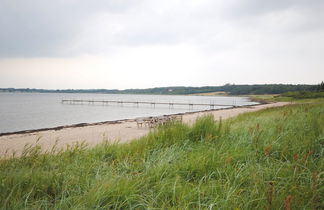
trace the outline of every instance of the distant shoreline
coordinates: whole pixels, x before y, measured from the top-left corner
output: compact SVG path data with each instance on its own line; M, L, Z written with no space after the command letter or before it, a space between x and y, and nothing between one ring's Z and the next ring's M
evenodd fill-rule
M111 121L98 123L84 123L66 126L62 126L54 128L40 129L3 134L0 138L0 158L6 158L19 157L26 149L37 145L41 148L43 152L50 151L54 148L61 150L73 145L83 143L89 147L93 147L96 145L105 141L111 142L124 143L140 138L148 134L151 130L151 128L145 126L138 126L134 119L128 120ZM278 103L251 105L232 108L225 108L214 110L207 110L181 114L183 123L190 125L194 123L198 117L204 116L207 114L213 115L215 120L231 118L243 113L256 111L268 108L282 106L289 104L285 102L276 102Z
M157 95L182 95L203 94L207 94L215 92L233 96L267 94L279 94L292 91L305 91L309 90L316 89L317 85L313 84L259 84L247 85L245 84L241 85L229 84L219 86L202 86L198 87L186 86L178 86L160 87L136 89L125 89L121 90L117 89L49 89L27 88L0 88L0 92L20 92L43 93L85 93L114 94L141 94L148 95L146 94Z
M90 126L101 125L119 124L125 122L133 122L136 120L134 119L120 119L122 120L103 121L91 123L81 123L66 125L59 126L47 128L30 129L26 130L7 132L0 133L0 137L3 136L13 135L20 134L26 134L44 131L52 131L50 130L56 131L61 130L67 128L74 128ZM173 114L167 115L163 115L165 116L169 116L182 115L198 113L203 113L212 111L225 110L231 109L248 107L262 105L267 103L263 103L250 99L253 102L258 102L258 104L245 105L241 106L236 106L225 108L213 109L209 109L205 110L188 112Z

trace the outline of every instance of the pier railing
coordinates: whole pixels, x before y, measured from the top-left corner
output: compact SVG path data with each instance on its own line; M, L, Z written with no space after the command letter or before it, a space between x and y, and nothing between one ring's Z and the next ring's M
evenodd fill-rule
M193 108L193 106L208 106L212 109L216 107L238 107L235 105L224 104L206 103L192 103L172 102L158 102L138 101L132 101L112 100L93 100L73 99L62 99L61 103L66 104L99 104L104 105L115 104L119 105L128 104L132 104L138 106L141 104L147 104L152 106L155 107L155 105L168 105L170 109L171 108L172 108L176 105L185 106L189 106L189 108Z

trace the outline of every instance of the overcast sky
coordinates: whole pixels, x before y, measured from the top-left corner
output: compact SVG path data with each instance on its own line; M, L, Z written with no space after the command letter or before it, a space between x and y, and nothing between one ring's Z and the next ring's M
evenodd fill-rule
M268 1L250 0L97 0L0 0L0 87L61 89L70 88L115 88L119 89L132 88L143 88L163 86L193 86L222 85L226 83L247 84L282 83L316 84L324 80L324 0L274 0Z

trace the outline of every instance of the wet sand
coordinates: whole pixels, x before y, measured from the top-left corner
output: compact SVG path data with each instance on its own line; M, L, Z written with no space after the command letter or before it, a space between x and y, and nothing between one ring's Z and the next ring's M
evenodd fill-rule
M150 129L145 127L138 128L135 120L124 120L122 121L97 123L91 124L82 124L71 126L66 126L50 129L43 129L36 131L22 132L14 134L0 136L0 157L5 158L12 157L12 153L16 153L15 156L19 156L24 149L25 145L40 145L43 151L50 151L56 143L57 148L61 149L78 142L85 142L90 148L104 141L117 141L122 143L137 139L149 133ZM289 103L283 102L279 102L275 103L234 108L190 113L183 114L183 123L191 124L199 117L208 114L213 114L216 120L220 118L225 119L236 116L242 113L256 111L267 108L287 105Z

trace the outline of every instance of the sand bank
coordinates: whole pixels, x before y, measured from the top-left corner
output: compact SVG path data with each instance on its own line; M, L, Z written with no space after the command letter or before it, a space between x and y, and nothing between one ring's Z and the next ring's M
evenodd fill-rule
M149 133L150 129L144 127L138 128L135 120L123 120L125 121L110 122L106 122L91 124L81 124L74 126L66 126L53 129L43 129L39 131L35 131L23 133L6 135L0 136L0 157L6 158L11 157L14 151L18 157L26 145L35 145L36 143L42 147L43 151L51 150L54 145L58 148L66 148L67 145L71 145L77 142L84 142L91 147L106 140L109 141L118 141L122 143L139 138ZM218 110L207 111L192 113L187 113L183 115L183 122L186 123L191 124L199 117L208 114L213 114L216 120L220 118L225 119L236 116L242 113L256 111L267 108L287 105L289 103L283 102L277 102L279 103L265 104L252 106Z

